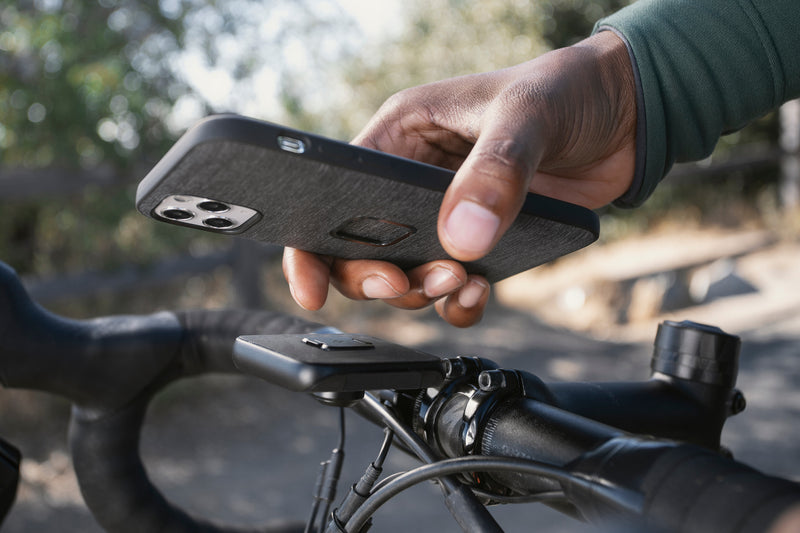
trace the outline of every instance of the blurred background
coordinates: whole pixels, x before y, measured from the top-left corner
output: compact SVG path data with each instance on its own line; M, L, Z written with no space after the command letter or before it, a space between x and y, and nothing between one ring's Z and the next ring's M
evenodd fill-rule
M262 288L276 254L235 240L153 223L133 210L134 187L187 127L211 113L235 112L347 140L353 137L388 96L403 88L447 77L510 66L585 37L597 19L627 3L619 0L550 0L426 1L288 0L211 2L196 0L163 0L159 2L54 0L4 1L0 5L0 211L0 256L24 277L39 300L74 314L88 315L168 307L236 304L261 307L283 294L281 282ZM713 156L697 165L678 167L645 207L634 211L602 210L602 243L667 227L768 229L793 235L798 191L796 158L781 155L796 150L799 126L795 107L766 117L723 139Z
M72 317L154 312L161 309L240 306L280 309L340 327L414 344L444 347L466 343L490 345L518 337L532 321L543 330L635 346L652 338L656 322L672 315L718 324L734 333L789 335L800 307L797 236L800 231L800 108L795 102L722 139L714 155L699 163L677 166L645 206L634 211L601 209L601 242L584 251L499 284L485 321L468 334L448 328L429 310L399 313L379 304L350 302L335 296L321 313L303 313L292 303L280 271L280 250L154 222L134 210L135 186L188 126L211 113L234 112L346 140L352 138L387 97L400 89L453 76L507 67L586 37L597 19L629 3L623 0L205 0L0 0L0 259L15 268L36 300L53 311ZM80 503L63 441L68 408L55 398L6 390L0 398L2 423L31 443L22 497L38 517ZM582 359L555 358L541 372L562 380L593 374ZM23 532L32 519L27 515L8 526ZM52 488L66 478L66 496ZM513 346L530 349L530 338Z

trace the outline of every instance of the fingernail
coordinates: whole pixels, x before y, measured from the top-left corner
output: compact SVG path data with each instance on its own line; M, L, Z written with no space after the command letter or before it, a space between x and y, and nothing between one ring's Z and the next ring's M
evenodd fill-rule
M500 225L500 218L484 207L471 201L464 200L457 204L444 224L444 230L449 241L456 249L467 253L488 252Z
M386 280L379 276L371 276L362 281L362 291L365 297L372 299L383 299L394 298L402 295L396 291Z
M458 302L461 307L466 308L471 308L475 306L479 303L488 287L487 287L480 283L473 280L467 283L458 293Z
M445 268L435 268L425 276L423 283L423 291L426 296L430 298L435 298L449 293L460 287L461 281L452 272Z

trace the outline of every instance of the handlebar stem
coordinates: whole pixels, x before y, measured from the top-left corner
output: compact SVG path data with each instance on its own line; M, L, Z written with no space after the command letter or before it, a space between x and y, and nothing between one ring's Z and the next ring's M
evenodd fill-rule
M657 336L650 379L642 382L598 383L545 383L535 375L523 371L502 369L489 360L478 358L449 359L446 364L447 380L441 388L421 391L409 412L410 402L405 402L405 418L413 422L414 430L439 454L448 457L476 454L514 456L544 461L563 466L606 442L630 433L645 434L692 443L716 452L720 451L720 434L726 418L738 411L733 405L741 406L741 393L734 388L738 366L739 339L712 327L685 322L663 324ZM488 490L528 492L553 488L553 481L504 474L493 482L493 476L464 476L466 481Z

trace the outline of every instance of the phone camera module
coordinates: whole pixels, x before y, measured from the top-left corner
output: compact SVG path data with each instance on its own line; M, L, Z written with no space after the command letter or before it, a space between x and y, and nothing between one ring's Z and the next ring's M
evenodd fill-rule
M170 208L162 211L162 216L174 220L187 220L193 218L194 214L190 211L185 209L177 208Z
M259 220L261 216L259 212L249 207L211 198L184 194L173 194L165 196L152 212L155 217L179 225L193 227L225 233L233 233L242 232Z
M224 229L232 227L235 223L230 220L223 217L211 217L203 220L203 224L216 229Z
M205 211L213 213L220 213L225 212L230 210L230 207L226 204L221 202L209 200L208 201L204 201L197 204L197 207Z

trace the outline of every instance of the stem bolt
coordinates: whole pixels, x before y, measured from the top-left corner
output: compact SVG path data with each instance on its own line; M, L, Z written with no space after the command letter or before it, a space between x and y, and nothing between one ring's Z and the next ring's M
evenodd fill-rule
M467 372L466 364L459 358L452 359L443 359L443 366L445 374L445 378L451 380L463 377Z
M505 387L507 383L504 373L499 370L488 370L480 373L478 377L478 385L481 390L485 392L493 392Z

